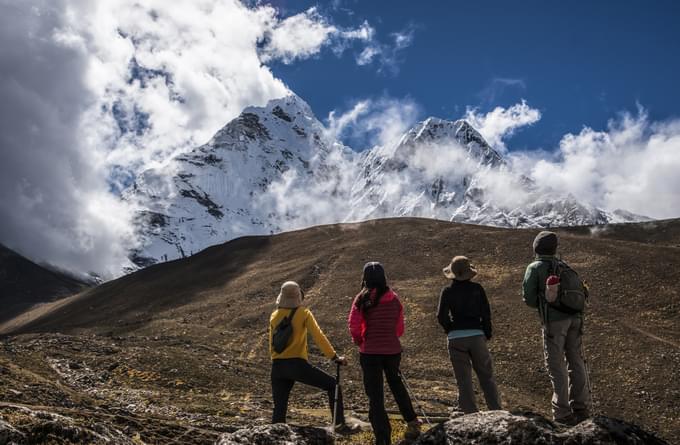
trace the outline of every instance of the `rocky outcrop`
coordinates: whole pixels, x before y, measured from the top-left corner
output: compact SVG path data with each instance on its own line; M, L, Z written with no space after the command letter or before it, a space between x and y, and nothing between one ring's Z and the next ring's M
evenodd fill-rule
M320 428L308 427L292 426L285 424L274 424L242 429L235 432L222 435L216 444L219 445L237 445L241 444L258 445L321 445L332 444L333 440L330 434L325 430Z
M72 418L63 415L41 410L34 410L16 404L14 416L19 419L14 427L0 419L0 445L67 444L102 444L133 445L136 444L121 431L105 423L95 422L86 426Z
M602 416L598 416L572 427L559 426L541 416L532 413L514 414L504 411L491 411L460 416L438 425L422 435L414 444L423 445L460 445L473 443L480 445L525 445L542 444L565 445L662 445L666 442L634 425L623 421Z
M531 445L540 444L563 445L668 445L665 441L633 424L601 415L571 427L558 425L542 416L532 413L512 413L505 411L490 411L466 415L461 414L443 423L438 424L420 436L412 445ZM332 438L326 430L318 428L291 426L282 424L245 428L229 434L222 435L216 445L254 444L259 445L291 445L295 444L314 445L333 444Z

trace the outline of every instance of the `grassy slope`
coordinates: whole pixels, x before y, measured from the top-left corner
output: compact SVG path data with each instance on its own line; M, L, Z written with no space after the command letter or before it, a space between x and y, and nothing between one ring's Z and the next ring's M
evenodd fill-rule
M154 266L78 295L62 306L23 326L21 332L93 333L120 336L148 336L162 338L149 355L162 362L161 352L173 348L162 339L179 339L213 349L207 355L222 353L249 369L245 373L222 375L224 391L242 398L269 398L266 326L279 285L288 278L299 281L307 292L307 302L332 342L353 361L344 378L350 407L364 408L356 352L346 332L346 316L365 261L374 260L384 262L390 281L405 303L407 322L403 368L414 390L430 411L445 411L456 397L444 336L434 317L440 288L447 283L439 271L456 253L468 255L481 272L476 279L485 286L491 301L496 335L490 344L494 357L499 384L508 408L525 407L546 413L549 409L550 384L543 367L538 317L521 302L520 287L525 266L532 258L531 243L537 231L500 229L421 219L389 219L356 224L324 226L267 237L242 238L206 250L190 258ZM585 339L597 411L643 424L674 440L680 440L680 419L676 413L680 402L680 382L672 377L680 372L680 270L666 266L680 263L680 221L666 221L662 232L648 225L614 226L602 234L579 228L560 230L562 256L590 282L593 296L588 315ZM217 382L200 370L201 352L186 359L193 366L181 371L208 400ZM297 389L291 407L324 406L316 393ZM292 419L303 419L293 408ZM165 368L155 370L162 376Z

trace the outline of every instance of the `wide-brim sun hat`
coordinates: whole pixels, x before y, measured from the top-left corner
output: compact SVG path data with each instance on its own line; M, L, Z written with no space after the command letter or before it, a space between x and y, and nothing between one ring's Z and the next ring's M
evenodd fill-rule
M468 258L464 256L455 256L449 265L443 269L443 273L447 278L461 281L468 280L477 275L477 271L471 264Z
M280 292L277 296L276 303L279 308L294 308L299 307L302 303L302 291L300 287L296 282L292 281L288 281L282 284Z

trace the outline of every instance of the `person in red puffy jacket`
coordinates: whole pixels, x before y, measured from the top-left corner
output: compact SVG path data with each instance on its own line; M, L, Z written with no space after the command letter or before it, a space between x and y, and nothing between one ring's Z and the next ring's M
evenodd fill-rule
M404 334L404 322L403 307L396 293L388 287L384 269L379 262L369 262L364 266L361 292L355 297L348 319L348 327L353 340L360 348L360 363L362 368L364 388L369 401L369 419L373 429L377 445L391 445L391 428L384 403L383 373L404 420L409 424L405 436L410 439L417 437L420 432L420 421L415 412L407 390L402 380L399 368L402 350L399 338Z

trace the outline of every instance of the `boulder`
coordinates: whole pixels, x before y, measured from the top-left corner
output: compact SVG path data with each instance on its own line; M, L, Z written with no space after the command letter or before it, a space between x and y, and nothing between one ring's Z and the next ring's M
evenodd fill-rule
M222 434L215 445L238 445L242 444L257 445L322 445L333 444L333 439L330 433L326 429L311 427L293 426L285 424L272 424L268 425L257 426L241 429L232 433Z
M668 445L663 440L635 425L619 420L602 416L597 416L572 427L560 426L541 416L533 413L512 413L505 411L488 411L459 416L436 426L421 435L414 443L421 445L456 445L460 444L493 445L529 445L540 444L565 445Z

